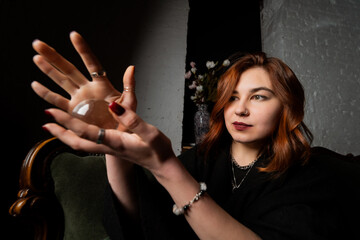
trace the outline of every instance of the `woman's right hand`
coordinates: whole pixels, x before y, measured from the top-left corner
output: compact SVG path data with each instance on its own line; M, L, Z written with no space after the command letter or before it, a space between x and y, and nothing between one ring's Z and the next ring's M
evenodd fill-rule
M104 100L110 103L115 101L135 112L137 105L137 99L134 91L135 87L134 66L129 66L125 72L123 79L123 83L124 89L128 88L131 91L118 92L112 85L106 76L98 77L94 77L89 81L75 66L64 58L51 47L42 41L36 40L33 43L33 48L38 54L33 59L37 67L61 87L70 95L70 100L50 90L41 84L35 81L31 85L36 94L48 102L65 111L63 113L73 119L73 122L77 122L81 123L80 128L89 125L84 122L69 115L80 102L91 99ZM106 155L107 174L110 184L115 194L130 216L137 217L137 210L136 199L133 192L134 187L134 183L132 175L133 164L127 161L123 161L117 155ZM71 32L70 39L74 47L82 59L89 73L104 71L103 68L83 38L76 32ZM53 132L57 129L52 127L50 123L49 131L59 138L60 140L74 148L74 141L69 142L68 138L72 133L71 131L58 135ZM120 132L129 130L121 124L119 124L117 130L110 130ZM89 148L79 148L79 150L84 150L90 152L99 152L92 146ZM54 109L53 112L63 112L58 109ZM98 144L93 144L96 148L102 146ZM97 128L102 126L92 126Z
M127 91L121 100L122 93L116 90L112 85L106 76L94 77L89 81L75 66L64 58L51 47L38 39L33 42L33 48L38 54L33 59L38 68L48 76L61 87L70 95L70 100L50 90L38 82L34 81L31 85L36 94L48 102L70 113L77 104L84 100L91 99L95 99L104 100L110 103L114 101L121 102L122 105L136 112L137 100L133 89L135 89L134 66L129 66L124 74L123 81L124 87L132 88L132 91ZM81 35L76 32L72 32L69 36L74 47L79 54L90 74L94 72L102 72L103 68Z

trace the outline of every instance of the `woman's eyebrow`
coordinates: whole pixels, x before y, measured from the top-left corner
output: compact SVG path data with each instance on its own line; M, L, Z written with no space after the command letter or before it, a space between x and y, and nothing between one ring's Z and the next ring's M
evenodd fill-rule
M254 88L249 91L251 93L253 93L263 90L267 91L273 94L274 95L275 95L274 91L266 87L256 87L258 88ZM234 89L233 94L239 94L239 93L236 89L235 91Z
M253 93L263 90L267 91L273 94L274 95L275 95L274 91L266 87L257 87L259 88L254 88L250 90L250 93Z

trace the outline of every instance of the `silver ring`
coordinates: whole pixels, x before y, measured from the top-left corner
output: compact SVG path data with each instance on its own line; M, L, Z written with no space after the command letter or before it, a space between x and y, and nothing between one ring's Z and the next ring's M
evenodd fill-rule
M127 92L135 92L135 89L131 87L124 87L124 90L122 91Z
M91 77L94 78L106 77L106 71L99 71L97 72L93 72L91 73Z
M105 136L105 129L103 129L101 128L98 133L98 137L96 143L98 144L102 144Z

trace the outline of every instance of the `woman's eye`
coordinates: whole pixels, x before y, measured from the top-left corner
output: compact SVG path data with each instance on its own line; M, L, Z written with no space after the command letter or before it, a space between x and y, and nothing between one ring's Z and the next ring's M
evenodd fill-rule
M260 95L254 95L252 98L256 100L265 100L268 98L266 96Z
M231 102L236 100L239 99L235 96L231 96L229 101Z

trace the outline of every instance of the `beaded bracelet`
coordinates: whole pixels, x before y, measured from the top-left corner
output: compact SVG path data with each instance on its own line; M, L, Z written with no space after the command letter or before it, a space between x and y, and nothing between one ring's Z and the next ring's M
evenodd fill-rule
M193 203L199 200L202 195L206 192L207 188L206 184L204 182L200 182L200 190L189 203L180 208L175 204L173 206L173 213L178 216L181 215L182 215L191 207Z

